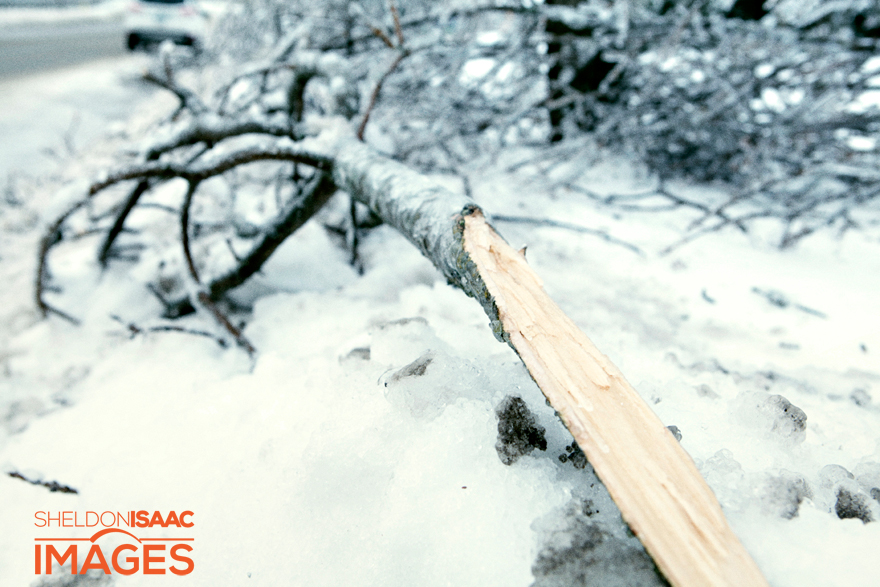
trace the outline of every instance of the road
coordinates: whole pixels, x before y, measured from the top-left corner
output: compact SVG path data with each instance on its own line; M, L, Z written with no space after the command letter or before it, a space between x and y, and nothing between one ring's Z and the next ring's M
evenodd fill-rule
M100 20L34 24L0 27L0 79L70 66L103 58L121 55L125 53L122 20L118 18L110 20Z
M0 187L6 184L7 178L22 174L36 176L52 172L60 161L76 156L93 141L110 132L120 132L138 104L156 91L139 78L151 58L143 53L130 54L124 50L121 23L110 19L99 20L6 26L0 27Z

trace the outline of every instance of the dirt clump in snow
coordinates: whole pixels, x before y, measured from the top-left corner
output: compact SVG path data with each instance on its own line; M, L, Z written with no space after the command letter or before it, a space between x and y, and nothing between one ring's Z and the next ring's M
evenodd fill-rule
M848 491L847 489L840 487L837 493L837 500L835 504L835 512L840 519L844 519L857 518L866 524L873 521L870 506L862 495Z
M576 442L573 442L565 447L565 452L558 457L561 463L570 462L575 468L580 469L586 468L587 460L586 456Z
M766 502L769 510L785 519L792 519L798 516L800 507L804 499L813 499L813 492L807 480L799 474L783 470L779 474L768 479L769 490L767 495Z
M552 534L548 543L540 551L531 569L535 580L531 587L659 587L668 585L649 556L637 541L615 536L580 512L573 511L561 528Z
M547 441L545 437L545 428L539 425L523 399L516 396L506 396L495 410L498 418L498 438L495 447L502 462L506 465L511 465L521 457L530 454L536 448L542 451L547 450Z

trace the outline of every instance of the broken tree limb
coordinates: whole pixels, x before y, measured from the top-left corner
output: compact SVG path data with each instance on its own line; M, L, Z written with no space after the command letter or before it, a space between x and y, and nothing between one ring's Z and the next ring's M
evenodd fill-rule
M765 579L730 527L715 497L690 457L613 364L591 342L547 295L541 281L518 252L509 246L486 221L480 209L467 196L455 194L402 165L387 159L353 140L341 143L334 167L334 178L339 186L405 235L449 280L480 302L490 319L496 337L509 344L517 352L538 385L575 438L620 509L623 516L668 580L677 587L767 587Z

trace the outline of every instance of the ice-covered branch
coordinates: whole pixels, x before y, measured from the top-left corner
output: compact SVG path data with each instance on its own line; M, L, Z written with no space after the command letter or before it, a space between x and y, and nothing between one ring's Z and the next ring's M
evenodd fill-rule
M318 169L329 169L333 163L328 157L310 152L297 145L286 145L277 144L269 146L250 147L237 150L229 154L201 160L190 165L160 162L140 164L111 174L91 185L88 194L91 196L115 184L133 179L154 178L166 179L174 177L200 181L223 173L231 169L251 162L272 160L277 161L288 161L305 164Z
M143 79L167 90L171 92L177 96L180 102L180 109L187 108L195 114L200 114L208 111L208 108L197 94L188 88L179 85L167 77L164 79L160 77L153 72L148 71L143 75Z
M226 272L211 279L205 286L209 299L213 301L219 300L225 293L243 283L261 268L271 255L285 239L299 228L323 206L336 189L328 174L319 171L298 197L292 199L278 215L271 225L262 230L257 242L247 255L239 259L236 265ZM166 317L174 318L190 313L194 308L187 295L178 299L166 303Z
M538 276L530 269L523 255L513 250L487 223L480 209L467 196L456 194L400 164L383 157L351 138L340 143L333 174L338 184L409 239L454 284L481 303L497 338L509 344L519 355L531 375L568 428L613 497L625 519L668 579L679 587L702 587L706 585L766 587L767 583L727 523L716 498L685 451L614 366L547 295Z

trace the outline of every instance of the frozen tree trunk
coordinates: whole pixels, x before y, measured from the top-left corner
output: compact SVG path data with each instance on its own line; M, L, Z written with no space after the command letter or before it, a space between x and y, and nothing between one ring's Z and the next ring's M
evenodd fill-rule
M514 349L575 438L630 525L667 579L676 587L767 586L766 581L729 526L712 491L700 475L690 457L620 373L545 293L541 281L522 257L492 229L477 206L463 195L455 194L402 165L381 156L354 140L341 143L333 170L336 183L407 237L451 282L479 301L490 319L494 335Z

